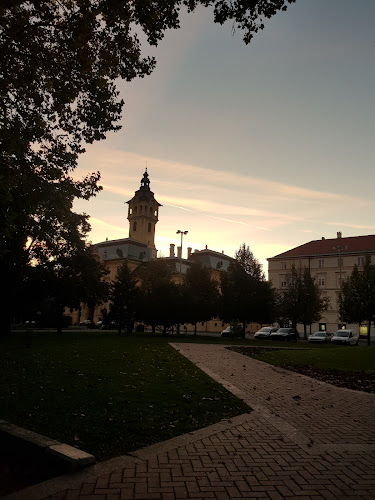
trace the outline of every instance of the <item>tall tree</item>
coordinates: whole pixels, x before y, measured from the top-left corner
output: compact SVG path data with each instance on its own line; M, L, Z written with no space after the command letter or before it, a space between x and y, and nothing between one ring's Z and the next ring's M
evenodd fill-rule
M244 243L236 253L234 261L230 263L228 270L221 273L221 317L225 322L230 322L234 319L238 319L242 324L242 336L245 337L246 323L251 322L263 322L267 316L273 319L271 312L273 308L272 303L274 299L274 295L270 286L265 284L265 278L260 264L248 247ZM265 303L260 302L263 299Z
M261 264L255 257L253 253L250 249L244 242L240 247L235 253L235 259L240 265L248 275L254 278L259 281L263 281L265 279Z
M110 303L110 318L115 321L120 335L123 327L128 332L132 332L137 311L137 304L139 297L139 291L137 287L138 280L130 270L126 261L118 268L115 279L111 284L109 297Z
M216 316L218 312L218 308L219 296L216 282L211 278L211 269L204 267L199 263L193 263L187 271L182 289L182 293L184 310L184 315L185 321L194 324L194 333L196 336L197 330L197 322L204 322L209 320Z
M200 5L213 7L215 21L222 24L229 19L244 32L244 39L247 44L256 32L264 27L263 20L286 8L293 0L253 0L248 2L225 0L181 0L116 2L112 0L2 0L0 8L0 273L2 277L0 290L6 299L4 304L6 328L2 332L10 329L13 304L17 302L30 263L37 264L30 247L38 249L41 256L56 258L62 247L80 248L89 228L86 214L79 215L73 212L73 199L78 198L88 199L99 191L99 173L94 173L79 181L73 179L71 175L77 164L78 155L84 151L84 144L104 139L108 132L118 130L123 104L115 84L118 78L128 81L150 74L156 65L153 57L143 57L137 30L143 31L148 44L157 45L167 29L179 27L180 10L184 6L190 12Z
M339 295L339 305L340 317L342 321L361 324L363 321L367 321L368 325L367 341L370 346L371 321L375 321L375 265L371 263L371 257L367 255L362 271L359 270L357 266L354 266L352 273L342 284L341 291Z
M305 268L297 270L293 265L291 272L287 278L287 288L282 292L281 301L281 308L280 315L292 322L292 326L297 329L297 323L302 323L304 326L304 338L308 337L306 327L314 322L319 321L322 312L328 308L329 302L326 298L322 297L319 287L315 281L315 278L310 275L309 269Z
M154 260L143 264L137 268L136 273L140 280L140 299L138 303L138 318L145 323L151 326L154 333L157 326L162 328L163 335L167 335L169 328L179 322L179 318L177 317L179 296L179 287L171 279L171 271L168 265L163 261L158 261Z

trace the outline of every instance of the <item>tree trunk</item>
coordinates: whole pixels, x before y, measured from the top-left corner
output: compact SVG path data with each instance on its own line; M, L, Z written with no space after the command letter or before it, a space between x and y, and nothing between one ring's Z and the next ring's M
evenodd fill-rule
M371 325L371 320L369 320L368 323L368 333L367 340L367 344L369 347L371 343L370 339Z
M241 338L244 339L245 339L246 335L246 322L242 322L242 329Z
M194 334L196 337L197 333L197 324L195 321L194 326Z
M306 341L307 337L307 325L308 324L304 323L304 338Z
M62 320L64 309L64 307L60 305L58 305L57 308L57 334L62 334Z

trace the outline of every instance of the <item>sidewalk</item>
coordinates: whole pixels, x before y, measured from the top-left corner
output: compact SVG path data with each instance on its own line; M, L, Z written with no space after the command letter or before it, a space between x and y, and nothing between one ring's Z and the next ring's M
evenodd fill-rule
M249 358L215 345L173 344L175 348L209 375L246 402L254 411L208 427L91 467L81 472L59 477L8 496L7 500L39 500L47 498L51 500L100 500L153 499L157 500L261 498L276 499L292 498L315 499L375 499L375 395L338 388Z

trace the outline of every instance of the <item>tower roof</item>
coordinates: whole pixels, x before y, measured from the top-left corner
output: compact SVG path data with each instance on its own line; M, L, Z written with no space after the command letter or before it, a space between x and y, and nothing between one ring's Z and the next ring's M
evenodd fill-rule
M150 183L149 176L147 170L147 166L141 180L140 187L135 193L134 197L130 200L125 203L128 203L134 200L145 201L149 201L151 198L155 202L157 206L162 206L161 204L156 201L154 197L154 193L150 190Z

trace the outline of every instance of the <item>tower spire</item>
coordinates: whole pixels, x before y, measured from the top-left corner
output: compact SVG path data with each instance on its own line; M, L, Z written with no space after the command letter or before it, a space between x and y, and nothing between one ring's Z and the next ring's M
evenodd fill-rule
M140 189L142 190L146 190L150 191L150 183L149 176L147 170L147 165L141 181L141 184Z

